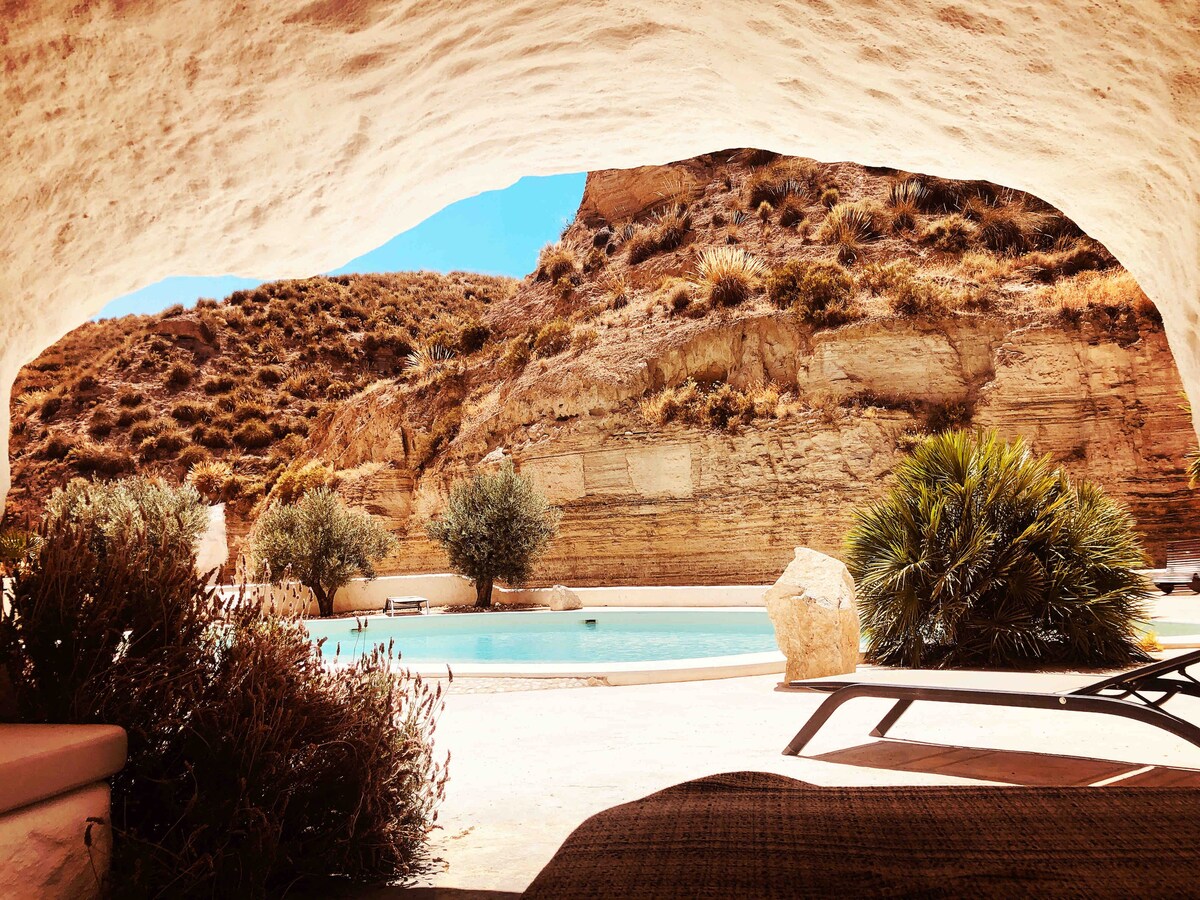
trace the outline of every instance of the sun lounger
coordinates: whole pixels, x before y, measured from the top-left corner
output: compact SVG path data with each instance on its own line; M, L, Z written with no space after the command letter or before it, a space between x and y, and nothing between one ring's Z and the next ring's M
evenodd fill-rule
M830 694L783 751L785 755L797 755L842 704L861 697L890 699L896 702L870 734L882 738L915 701L1087 712L1124 717L1152 725L1200 746L1200 727L1164 709L1165 704L1180 693L1200 698L1200 682L1189 673L1188 668L1200 665L1200 649L1186 654L1146 665L1067 692L1051 693L822 680L790 682L785 689L825 692Z
M1165 594L1171 594L1177 585L1190 587L1193 593L1200 593L1200 539L1168 542L1166 568L1150 571L1149 576L1154 585Z
M573 832L523 895L530 900L569 900L701 898L1004 898L1161 898L1195 896L1200 865L1200 790L1194 788L927 786L881 787L820 787L762 771L721 774L679 785L593 815Z
M403 596L399 597L386 597L384 611L386 615L391 616L402 611L414 611L418 613L427 612L429 607L429 602L427 598L416 596Z

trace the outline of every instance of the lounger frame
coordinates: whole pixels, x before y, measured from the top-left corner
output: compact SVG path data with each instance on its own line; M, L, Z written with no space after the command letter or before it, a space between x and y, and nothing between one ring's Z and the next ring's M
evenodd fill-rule
M801 681L788 683L787 689L826 692L830 694L783 751L785 755L798 755L834 712L846 702L863 696L897 701L870 734L875 737L884 737L914 702L933 702L1086 712L1117 716L1143 722L1167 731L1200 747L1200 727L1165 710L1163 705L1180 693L1200 698L1200 683L1187 669L1200 664L1200 649L1190 653L1146 665L1067 692L1049 693L840 681Z

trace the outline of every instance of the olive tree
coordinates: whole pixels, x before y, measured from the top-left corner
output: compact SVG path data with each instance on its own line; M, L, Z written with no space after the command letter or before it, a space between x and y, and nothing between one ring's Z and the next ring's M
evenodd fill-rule
M94 482L79 478L73 479L63 488L56 489L46 504L46 520L53 524L72 522L86 529L96 540L119 546L130 532L144 532L146 540L163 554L195 560L197 541L206 528L208 520L206 505L197 490L191 485L172 486L162 479L137 476L108 482Z
M291 504L273 503L258 519L251 538L253 562L257 571L264 574L289 572L292 577L313 591L322 617L332 615L334 594L355 576L375 578L374 563L392 552L397 542L370 514L348 508L330 488L317 488L307 492L299 502Z
M428 535L445 549L453 569L473 580L476 588L476 607L490 608L493 585L497 579L516 585L527 580L534 562L557 532L560 515L534 487L530 480L518 475L507 459L496 473L480 473L453 486L447 506L442 516L427 525Z

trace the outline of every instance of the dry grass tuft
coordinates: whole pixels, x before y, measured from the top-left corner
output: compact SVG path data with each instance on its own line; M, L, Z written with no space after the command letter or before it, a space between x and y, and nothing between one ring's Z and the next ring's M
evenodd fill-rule
M839 203L832 207L817 232L816 238L826 244L837 247L839 261L845 264L854 263L861 251L861 244L880 239L888 229L887 212L881 207L866 201L859 201L855 203Z
M988 251L968 251L962 255L959 261L959 272L966 278L981 283L994 283L1009 278L1019 263L1011 257L1000 257Z
M887 199L887 204L892 211L892 229L897 230L910 229L915 226L925 192L924 186L918 181L913 178L891 184Z
M795 198L789 197L783 202L779 208L779 224L783 227L791 227L799 225L806 220L806 214L804 205Z
M1011 203L1003 206L983 206L978 209L979 239L984 246L996 253L1017 255L1029 251L1035 244L1035 236L1042 217L1032 212L1019 203Z
M222 460L209 460L192 466L189 471L186 480L195 487L204 499L210 503L216 503L228 499L226 486L235 477L232 467L226 462Z
M685 207L680 203L670 209L659 213L647 225L639 227L625 243L628 248L630 264L637 264L659 253L675 249L683 243L691 227L691 220Z
M571 348L577 352L581 352L595 345L599 339L599 333L595 326L587 325L582 325L574 329L571 335Z
M549 281L552 285L564 277L570 277L576 274L579 268L577 254L573 247L561 242L545 246L539 256L538 264L535 274L535 281Z
M418 348L408 355L404 365L405 372L419 379L426 378L444 363L454 359L456 355L454 351L438 343L431 343Z
M920 235L920 242L940 251L950 253L963 253L971 247L978 235L978 227L958 213L954 213L929 222Z
M763 262L740 248L728 247L709 248L700 254L696 266L699 282L706 287L708 298L713 304L723 306L736 306L743 302L757 290L767 267Z
M1040 290L1037 298L1039 303L1052 311L1069 314L1077 313L1089 309L1129 310L1142 315L1150 315L1156 312L1153 304L1138 285L1132 275L1125 270L1113 271L1085 271L1073 277L1061 280Z
M1034 277L1044 283L1049 283L1073 276L1085 271L1100 271L1117 266L1116 260L1100 243L1084 238L1070 243L1061 250L1049 252L1037 252L1029 254L1022 259L1023 265L1033 270Z
M691 305L693 300L694 286L685 280L678 278L669 278L664 280L659 289L660 303L671 313L684 313Z
M944 286L924 278L899 276L895 279L885 295L891 309L896 315L934 317L944 315L957 305L955 294Z

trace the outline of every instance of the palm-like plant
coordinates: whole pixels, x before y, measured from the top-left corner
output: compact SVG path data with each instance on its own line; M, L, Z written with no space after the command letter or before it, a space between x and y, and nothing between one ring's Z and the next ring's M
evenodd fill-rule
M877 663L915 667L1017 667L1060 663L1115 665L1146 658L1138 646L1137 620L1145 615L1146 589L1135 569L1146 564L1130 515L1095 484L1072 481L1045 458L1034 458L1022 440L1007 444L994 432L950 431L925 440L896 470L896 484L885 498L860 512L847 540L848 564L857 584L859 608L868 638L868 655Z

